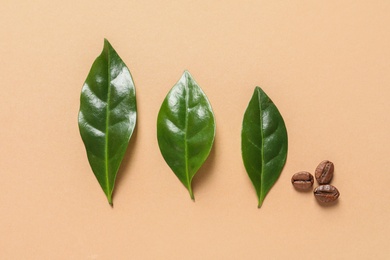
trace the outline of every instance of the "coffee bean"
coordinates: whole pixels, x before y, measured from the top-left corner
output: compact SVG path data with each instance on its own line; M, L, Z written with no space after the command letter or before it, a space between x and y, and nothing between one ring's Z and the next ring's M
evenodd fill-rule
M324 160L318 165L315 171L315 177L319 184L329 184L333 176L334 168L334 167L333 163L327 160Z
M292 176L291 181L294 187L299 190L307 190L311 188L314 182L314 178L313 175L308 172L302 171L297 173L296 173Z
M336 187L333 186L328 184L329 185L321 185L316 188L315 187L314 193L315 197L319 202L326 203L332 202L338 199L338 198L340 194Z

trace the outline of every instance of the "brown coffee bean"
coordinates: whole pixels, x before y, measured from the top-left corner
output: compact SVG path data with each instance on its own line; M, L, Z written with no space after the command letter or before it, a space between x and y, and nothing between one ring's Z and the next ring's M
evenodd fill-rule
M314 178L313 175L308 172L302 171L297 173L296 173L292 176L291 181L294 187L299 190L307 190L311 188L314 182Z
M336 187L333 186L328 184L329 185L321 185L316 188L315 187L314 194L315 198L320 202L325 203L333 202L333 201L337 200L340 194Z
M319 184L329 184L331 180L333 177L334 167L333 163L327 160L324 160L318 165L315 171L315 177Z

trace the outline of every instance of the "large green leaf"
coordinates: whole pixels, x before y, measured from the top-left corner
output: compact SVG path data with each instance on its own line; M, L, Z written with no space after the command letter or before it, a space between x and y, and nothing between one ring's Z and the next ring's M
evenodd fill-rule
M286 127L283 118L275 105L260 87L256 87L252 97L246 110L244 116L241 135L242 141L241 145L243 161L247 172L256 190L258 198L258 207L260 208L265 197L279 177L286 161L288 144Z
M163 102L158 115L157 126L157 134L159 146L164 159L179 179L188 190L192 199L194 199L191 182L195 174L202 165L208 156L213 145L215 133L215 122L213 112L207 97L192 77L189 72L185 71L180 79L170 91Z
M98 181L107 197L109 203L112 205L112 195L118 170L126 150L136 122L136 101L134 84L129 70L108 41L105 39L103 50L101 54L94 62L82 88L80 102L80 108L78 120L80 133L86 148L88 159L92 169Z

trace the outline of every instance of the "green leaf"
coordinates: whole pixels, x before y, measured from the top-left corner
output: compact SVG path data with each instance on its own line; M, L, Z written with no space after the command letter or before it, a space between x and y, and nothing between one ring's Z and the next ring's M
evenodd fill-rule
M283 118L275 105L260 87L256 87L244 115L241 137L242 158L247 172L256 190L258 198L258 207L260 208L266 196L280 175L286 161L288 143L286 127Z
M129 70L108 41L105 38L103 52L94 62L82 88L80 102L80 109L78 119L79 128L82 139L86 148L88 159L92 169L98 181L107 197L109 203L112 205L112 195L118 170L125 153L136 123L136 101L134 84Z
M205 94L192 77L189 72L185 71L180 79L170 91L163 102L158 115L157 126L157 134L160 150L165 160L175 174L188 190L192 199L194 199L191 183L194 176L209 155L214 141L215 133L215 121L212 109L208 100Z

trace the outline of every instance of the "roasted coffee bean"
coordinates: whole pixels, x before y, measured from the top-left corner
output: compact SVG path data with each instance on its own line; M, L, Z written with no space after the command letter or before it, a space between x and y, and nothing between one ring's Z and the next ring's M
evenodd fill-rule
M336 187L333 186L328 184L329 185L321 185L316 188L315 187L314 194L315 196L318 201L324 203L328 203L337 200L340 194Z
M333 163L327 160L324 160L318 165L315 171L315 177L319 184L329 184L333 176L334 168L334 167Z
M313 175L308 172L302 171L297 173L296 173L292 176L291 181L294 187L299 190L307 190L311 188L314 182L314 178Z

